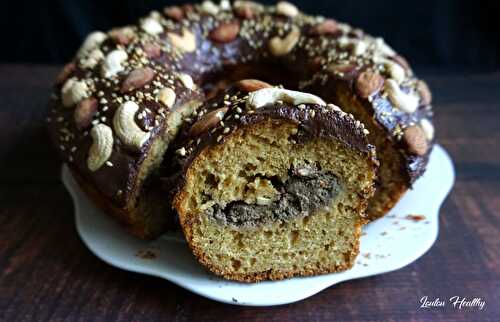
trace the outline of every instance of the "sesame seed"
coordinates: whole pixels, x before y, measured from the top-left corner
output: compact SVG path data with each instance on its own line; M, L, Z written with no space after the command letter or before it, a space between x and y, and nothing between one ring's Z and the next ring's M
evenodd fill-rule
M179 148L181 149L176 150L176 153L181 156L185 156L186 154L186 149L183 147Z

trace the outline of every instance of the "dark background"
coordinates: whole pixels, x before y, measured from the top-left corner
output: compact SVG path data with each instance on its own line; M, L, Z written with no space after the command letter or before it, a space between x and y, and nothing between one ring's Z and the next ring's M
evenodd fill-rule
M329 16L362 28L374 35L383 37L391 46L409 59L415 67L439 68L457 70L494 71L500 69L500 0L474 1L467 0L409 1L400 0L378 1L365 0L351 1L347 0L337 1L294 0L294 3L307 13ZM87 33L94 30L107 30L114 26L135 22L140 17L152 9L160 9L167 5L183 3L188 1L150 0L99 1L95 0L77 1L32 1L21 0L3 2L0 17L3 47L0 53L0 62L21 62L61 64L70 59ZM270 4L276 1L263 1Z

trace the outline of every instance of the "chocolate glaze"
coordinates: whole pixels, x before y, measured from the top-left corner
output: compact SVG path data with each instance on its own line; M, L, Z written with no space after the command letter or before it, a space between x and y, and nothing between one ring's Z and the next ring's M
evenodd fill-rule
M369 144L365 132L364 125L355 120L350 114L345 113L335 106L331 104L324 106L313 104L303 104L296 106L286 103L279 103L269 104L257 109L248 109L245 104L248 93L240 91L236 86L232 86L226 91L200 107L198 116L190 122L185 124L176 143L170 152L173 161L164 170L162 175L168 183L164 187L171 192L171 198L185 182L185 176L194 159L203 151L211 146L224 143L227 138L235 131L269 120L290 122L298 125L298 132L291 138L298 145L306 143L316 138L337 139L358 152L366 155L372 163L378 164L374 146ZM190 128L197 122L203 119L206 114L223 106L228 106L223 102L228 100L223 97L230 97L232 104L228 107L228 111L218 125L194 137L189 134ZM181 148L185 152L182 156L177 153ZM225 129L230 129L227 133Z
M157 124L152 120L164 106L153 100L140 104L140 114L147 108L153 112L137 122L143 129L151 125L151 139L138 151L134 151L123 145L116 136L110 161L114 166L104 166L92 173L88 170L86 162L91 141L88 132L90 128L79 130L73 122L74 107L63 107L60 98L61 90L65 80L72 77L93 83L90 94L99 100L99 118L107 118L98 122L111 126L114 112L120 104L112 100L114 95L123 96L119 91L120 85L136 63L133 57L136 50L154 44L162 49L157 57L142 57L139 65L153 68L157 74L154 80L164 86L172 86L177 96L175 106L164 113L168 116L171 110L190 100L204 100L201 89L212 74L223 71L228 67L255 66L258 75L267 73L262 67L267 64L275 65L287 71L286 76L274 75L273 79L285 84L289 89L300 88L320 95L326 100L330 100L328 86L345 86L353 93L352 84L358 74L365 68L381 69L373 58L382 54L379 49L373 49L374 39L345 24L339 24L339 31L331 35L314 35L309 31L323 19L302 14L293 18L278 15L273 7L263 7L249 19L238 17L230 10L222 10L215 16L205 12L200 5L182 7L184 19L180 21L156 14L151 16L161 24L165 31L155 35L146 34L137 26L130 26L134 36L129 44L117 44L109 37L98 46L104 57L114 49L123 48L130 54L125 70L109 81L100 76L101 60L92 68L83 68L76 57L54 87L54 95L50 102L49 126L54 143L58 146L65 161L106 196L118 207L124 207L141 187L137 186L137 174L153 142L169 130L163 115ZM319 114L312 118L308 112L317 108L309 105L305 111L282 105L269 107L243 117L241 125L255 123L267 118L280 118L299 122L306 137L329 135L339 138L361 151L372 151L364 143L354 128L350 128L346 121L334 113ZM379 92L370 100L364 100L363 104L374 116L377 122L387 130L388 137L399 145L407 161L407 169L410 184L423 172L428 160L428 154L422 157L409 154L407 148L393 132L396 126L402 128L418 122L423 118L431 119L430 105L422 106L414 113L403 113L394 108ZM300 31L301 41L284 57L272 57L268 49L269 40L276 36L284 37L291 29L292 25ZM238 20L241 26L240 32L236 39L227 43L215 43L207 36L221 21ZM169 40L167 33L174 32L180 34L183 27L192 32L197 40L195 52L180 53ZM369 50L361 57L353 55L349 46L344 48L340 41L344 39L361 39L370 43ZM186 89L176 77L177 73L188 73L199 86L194 89ZM406 66L407 74L401 87L405 90L414 90L417 80ZM348 61L354 67L341 74L332 73L330 66ZM154 87L137 89L126 95L131 96L141 93L153 93ZM202 138L205 145L214 144L218 133ZM389 59L397 60L395 54L383 54ZM326 132L324 127L333 129Z

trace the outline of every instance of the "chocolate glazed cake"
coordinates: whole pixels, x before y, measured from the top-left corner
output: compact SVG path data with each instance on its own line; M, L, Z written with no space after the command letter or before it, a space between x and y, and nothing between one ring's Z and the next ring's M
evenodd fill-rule
M333 104L326 105L320 98L310 94L272 87L256 80L245 80L202 106L194 123L187 126L176 150L178 167L174 167L171 191L176 192L174 202L186 240L200 263L214 273L229 279L248 282L320 274L344 270L351 267L359 251L359 240L368 199L372 194L377 164L374 147L368 144L364 126Z
M375 194L368 203L368 218L373 219L384 215L424 171L434 142L430 92L425 83L415 77L407 62L384 42L344 23L322 17L303 14L292 4L283 1L269 7L250 1L220 2L205 1L200 4L168 7L142 18L137 24L113 29L107 32L94 31L86 39L72 61L65 66L55 82L48 119L51 136L59 151L82 187L98 204L124 224L130 232L142 238L155 238L171 226L174 216L166 195L163 169L171 167L174 146L187 143L178 136L179 128L191 125L191 120L199 118L198 107L227 89L227 84L243 79L256 78L292 90L313 94L351 114L360 122L364 123L369 144L376 146L380 163ZM304 153L297 164L280 163L278 183L268 178L275 192L284 190L283 202L293 198L294 189L303 190L303 185L294 174L307 164L306 151L316 144L318 149L328 147L336 151L348 151L350 158L368 153L358 125L352 127L349 138L334 125L340 114L316 104L304 103L306 112L297 105L285 101L272 103L272 108L255 108L255 115L246 115L238 135L245 137L261 130L268 138L283 143L283 147L270 146L284 153L298 134L304 135ZM311 154L312 187L324 181L329 189L305 192L310 195L324 195L317 203L322 206L346 187L338 181L347 179L333 171L344 166L325 160L316 160L315 154ZM243 204L231 203L229 212L219 206L213 207L210 217L233 226L233 219L245 212L259 222L269 222ZM346 256L346 260L307 270L311 272L331 271L335 267L348 267L352 257ZM304 218L288 213L277 213L264 206L263 213L300 222ZM351 188L365 191L373 169L365 163L366 177L358 180L366 185ZM354 235L359 223L351 212L349 224ZM369 194L367 189L354 204L360 207ZM240 278L234 271L219 271L225 276ZM316 208L307 202L299 206L314 212ZM280 277L258 273L254 279ZM181 215L185 232L189 234L185 220L191 215ZM215 150L218 142L211 138L209 146ZM254 225L244 219L241 229ZM276 133L281 133L290 140L277 139ZM176 206L184 207L179 196ZM355 254L353 245L346 253ZM332 140L320 135L334 135ZM359 159L360 166L369 159ZM319 130L313 123L326 127ZM186 208L186 214L196 208Z

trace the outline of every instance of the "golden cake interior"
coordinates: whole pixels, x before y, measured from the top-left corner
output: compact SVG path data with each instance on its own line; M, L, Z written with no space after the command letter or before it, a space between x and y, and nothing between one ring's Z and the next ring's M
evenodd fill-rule
M225 142L205 148L194 160L187 173L185 185L174 201L185 235L198 259L213 272L226 278L243 281L256 281L264 279L280 279L292 276L326 273L351 268L358 252L361 227L364 221L362 217L369 198L373 192L374 168L372 161L364 154L335 139L314 139L298 145L293 139L298 130L296 124L286 120L268 119L261 122L240 128L227 137ZM296 179L290 170L309 168L313 166L322 173L335 178L335 191L317 207L311 206L311 211L287 218L277 218L266 215L250 225L221 220L212 215L216 209L224 211L232 205L263 205L279 203L285 187Z

